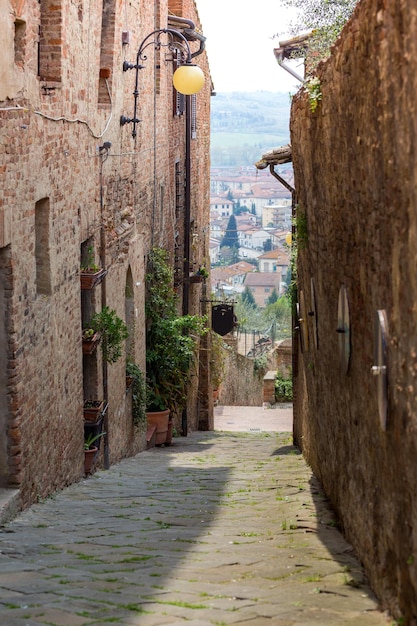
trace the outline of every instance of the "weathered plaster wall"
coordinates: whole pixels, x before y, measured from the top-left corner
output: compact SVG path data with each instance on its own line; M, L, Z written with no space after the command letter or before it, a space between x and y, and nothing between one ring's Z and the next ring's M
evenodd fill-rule
M414 0L362 0L333 52L332 58L318 70L323 98L315 114L311 112L306 91L299 92L292 103L291 130L298 217L307 216L307 242L299 251L299 294L302 290L306 302L305 313L311 311L312 280L316 298L316 316L303 316L309 329L309 347L299 351L296 375L295 436L340 515L343 527L365 565L375 592L395 616L404 615L406 625L417 619L417 497L416 474L417 442L417 111L417 7ZM386 431L381 426L378 412L376 380L370 372L374 362L374 322L377 309L385 309L389 327L388 358L388 415ZM338 326L338 295L342 284L346 287L350 309L351 353L347 374L341 367ZM314 344L313 325L318 322L318 347Z

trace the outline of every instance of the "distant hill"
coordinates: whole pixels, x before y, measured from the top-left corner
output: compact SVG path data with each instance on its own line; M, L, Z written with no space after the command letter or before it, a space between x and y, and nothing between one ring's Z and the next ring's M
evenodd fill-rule
M211 99L211 163L212 167L253 165L261 156L266 151L289 142L289 120L291 103L289 94L258 91L251 93L242 92L220 93Z

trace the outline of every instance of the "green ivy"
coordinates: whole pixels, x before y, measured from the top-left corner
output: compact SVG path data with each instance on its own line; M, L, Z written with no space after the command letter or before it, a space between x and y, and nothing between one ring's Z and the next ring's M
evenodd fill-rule
M293 390L292 377L288 378L284 378L281 372L278 371L276 376L275 383L275 398L276 402L292 402L293 398Z
M304 84L309 96L310 110L314 113L316 110L320 101L322 100L321 84L319 78L313 76L305 81Z
M262 374L266 372L268 363L267 354L263 354L259 356L254 358L254 362L253 363L254 367L254 371Z

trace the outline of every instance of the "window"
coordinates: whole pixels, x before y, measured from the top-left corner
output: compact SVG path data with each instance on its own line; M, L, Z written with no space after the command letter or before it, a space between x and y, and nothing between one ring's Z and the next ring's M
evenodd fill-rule
M38 75L40 79L46 81L61 82L62 33L62 13L61 2L58 0L40 0L40 18L38 48Z
M115 0L103 0L102 11L101 36L100 53L99 87L98 92L98 101L100 104L111 105L111 91L114 47L115 29Z
M15 32L14 35L14 57L15 65L23 69L24 63L25 50L26 38L26 22L17 18L14 23Z
M174 286L181 284L182 279L183 261L182 263L183 254L180 253L181 243L181 234L182 230L181 225L181 215L183 215L184 207L184 177L179 160L175 164L175 231L174 235L175 239L174 245L175 249Z
M182 115L185 111L186 105L186 96L180 93L175 89L173 89L174 105L174 116L178 116ZM177 50L174 56L174 72L181 64L181 51Z
M163 185L160 185L160 217L159 224L160 232L163 232L164 228L164 222L165 214L164 209L165 193L165 189Z
M157 47L154 51L154 82L155 94L161 94L161 49ZM157 30L161 28L161 4L160 0L154 0L154 30Z
M36 268L36 288L38 294L47 295L51 295L51 278L50 255L50 205L49 198L43 198L36 203L35 208L35 246Z
M197 105L196 94L192 94L190 98L191 114L191 137L192 139L196 139L197 135Z
M135 319L134 286L132 273L130 265L129 265L126 276L125 291L125 318L129 333L126 343L126 354L130 356L135 355Z
M270 292L270 288L265 288L264 291L265 293L269 293Z

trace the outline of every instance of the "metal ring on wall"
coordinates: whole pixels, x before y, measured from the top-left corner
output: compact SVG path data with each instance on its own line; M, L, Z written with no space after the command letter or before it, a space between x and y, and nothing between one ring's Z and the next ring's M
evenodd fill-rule
M388 335L388 322L385 310L377 310L375 318L374 337L374 365L370 369L376 380L377 389L378 409L381 427L385 432L387 423L388 399L387 355Z
M344 285L340 288L338 300L338 312L337 327L339 350L339 354L341 370L344 374L347 374L349 367L351 352L351 337L350 320L349 305L346 288Z

